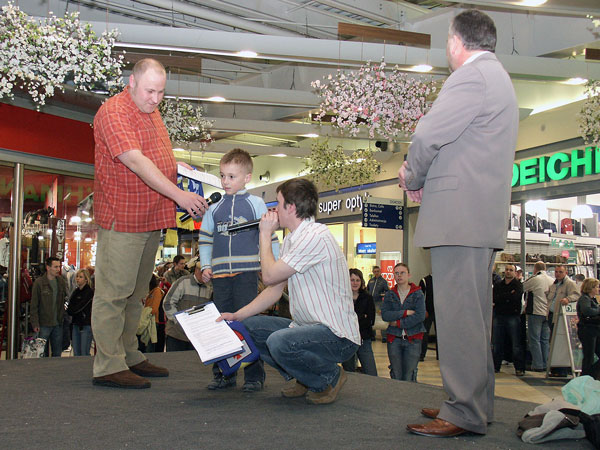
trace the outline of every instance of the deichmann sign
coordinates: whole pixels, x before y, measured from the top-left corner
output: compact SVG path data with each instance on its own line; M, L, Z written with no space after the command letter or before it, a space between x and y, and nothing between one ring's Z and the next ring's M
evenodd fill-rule
M583 177L587 175L600 174L600 147L588 147L584 149L576 149L569 152L559 152L549 156L527 159L513 165L512 187L519 186L524 186L551 181L557 181L570 178Z

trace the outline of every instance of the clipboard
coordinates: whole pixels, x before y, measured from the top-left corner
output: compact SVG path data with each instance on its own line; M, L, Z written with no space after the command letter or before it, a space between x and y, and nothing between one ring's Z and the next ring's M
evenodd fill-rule
M186 310L180 311L175 314L175 318L182 328L197 352L200 358L205 365L240 354L244 351L242 343L235 333L225 321L215 322L220 314L214 302L208 302Z

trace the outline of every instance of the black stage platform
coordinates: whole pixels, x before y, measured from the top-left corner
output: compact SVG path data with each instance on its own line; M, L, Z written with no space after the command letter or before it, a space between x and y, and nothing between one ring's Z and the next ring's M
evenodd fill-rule
M152 389L128 390L93 386L91 382L92 357L55 358L32 360L0 361L0 448L89 449L339 449L428 449L436 448L501 449L535 448L516 438L515 430L518 420L536 405L498 398L496 402L496 419L486 436L468 435L455 438L437 439L411 435L405 431L405 424L427 421L418 413L422 406L437 407L444 398L444 391L436 387L349 373L348 380L335 404L319 406L309 405L302 399L284 399L279 395L284 383L280 375L271 368L267 368L267 383L264 391L250 394L242 393L240 379L237 388L223 392L208 391L205 387L212 377L210 368L201 364L195 352L148 354L150 361L170 368L170 377L152 379ZM593 448L587 440L547 443L542 448Z

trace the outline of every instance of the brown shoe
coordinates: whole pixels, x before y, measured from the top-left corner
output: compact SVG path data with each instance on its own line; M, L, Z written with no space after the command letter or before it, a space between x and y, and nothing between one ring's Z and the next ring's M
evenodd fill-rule
M146 379L137 375L129 370L125 370L101 377L94 377L92 381L93 385L122 388L133 389L151 388L151 383Z
M281 391L282 396L288 398L296 398L305 396L309 389L304 385L300 383L296 380L290 380L286 385Z
M440 411L439 409L431 408L424 408L421 410L421 414L426 417L432 419L436 419Z
M426 424L413 424L407 425L407 431L419 435L431 437L452 437L461 435L467 433L468 431L442 419L435 419Z
M323 392L317 392L309 391L306 395L306 402L313 404L326 404L333 403L336 399L339 392L347 380L347 376L343 368L340 366L340 374L336 385L333 388L330 384Z
M156 366L152 364L147 360L128 368L133 372L138 375L146 377L168 377L169 373L168 369L161 367Z

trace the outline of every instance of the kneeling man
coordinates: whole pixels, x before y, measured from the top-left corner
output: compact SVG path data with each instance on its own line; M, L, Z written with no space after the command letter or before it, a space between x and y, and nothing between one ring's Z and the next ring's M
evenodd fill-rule
M222 320L243 320L261 354L262 359L277 369L289 383L282 391L282 395L289 398L305 396L307 403L320 404L333 403L346 380L346 376L339 363L348 359L355 353L361 342L358 321L354 308L347 264L338 244L326 226L315 222L318 200L317 188L308 180L296 178L286 181L277 188L278 211L270 211L264 214L259 226L261 268L263 282L268 286L251 303L234 313L223 313ZM289 285L290 310L293 320L269 316L255 316L277 302L281 296L287 281ZM284 239L279 260L275 260L271 246L272 233L280 227L287 227L291 232Z

